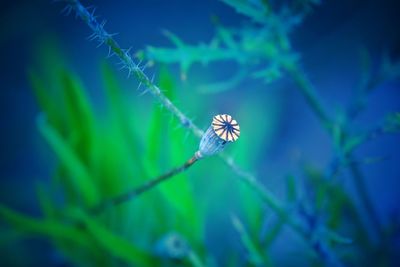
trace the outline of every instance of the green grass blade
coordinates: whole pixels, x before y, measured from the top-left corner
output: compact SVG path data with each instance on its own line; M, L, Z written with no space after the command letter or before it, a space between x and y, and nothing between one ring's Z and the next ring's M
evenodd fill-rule
M98 203L99 197L95 184L86 167L72 148L60 135L57 131L47 124L44 117L40 117L38 120L38 127L41 133L68 172L68 176L72 185L77 192L77 196L82 199L83 203L87 206L92 206Z
M91 152L93 151L95 131L94 128L94 117L91 106L87 97L85 94L85 89L77 77L67 70L64 70L59 73L63 91L63 100L66 108L65 112L66 118L69 124L69 130L68 134L73 136L72 137L74 149L82 161L89 164L92 158Z
M148 266L155 261L153 256L148 252L135 246L132 242L117 235L112 232L101 225L95 220L87 216L83 213L78 210L68 210L68 215L83 223L90 234L95 240L98 245L102 247L111 254L118 258L135 265L140 266Z
M84 235L80 230L71 226L65 225L59 222L51 220L44 219L36 219L20 213L14 211L0 204L0 218L2 218L8 223L19 230L27 234L32 234L50 237L52 238L70 242L81 247L90 248L94 246Z
M144 167L142 160L138 160L138 156L141 152L138 134L134 130L134 120L132 115L131 117L129 111L126 107L126 104L122 95L121 94L121 87L118 82L116 75L107 63L103 63L101 67L104 86L111 115L111 125L112 131L117 137L112 141L121 148L121 153L123 153L121 160L126 160L128 164L126 165L135 176L135 180L142 180L143 178L148 176Z

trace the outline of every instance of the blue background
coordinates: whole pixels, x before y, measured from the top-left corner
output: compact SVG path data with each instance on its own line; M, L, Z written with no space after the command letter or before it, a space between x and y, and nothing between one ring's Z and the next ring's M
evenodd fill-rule
M46 149L36 129L35 120L39 111L27 78L27 70L38 61L36 51L44 39L55 39L69 63L87 86L91 97L101 111L102 99L97 95L96 88L100 86L98 64L108 51L105 47L94 48L96 44L85 40L90 33L86 26L72 16L60 15L63 4L46 1L9 1L1 4L0 19L0 122L0 201L14 208L34 214L38 213L34 188L37 180L48 182L54 162L53 154ZM400 59L399 1L323 1L294 33L292 39L295 50L301 53L301 60L311 80L315 85L329 111L334 113L347 103L360 77L359 49L365 47L371 52L374 64L385 51L394 59ZM229 26L240 26L244 19L220 1L94 1L98 15L108 19L106 27L110 32L119 32L118 39L122 47L130 47L134 50L143 49L146 45L161 46L170 46L170 42L160 33L164 29L170 30L188 43L197 43L211 38L214 32L210 17L217 14L223 24ZM255 94L267 98L269 94L280 94L278 109L280 121L274 132L275 141L265 146L265 153L258 161L256 173L267 173L271 179L263 182L279 196L283 193L282 175L300 173L299 163L310 162L317 166L326 166L331 159L332 149L329 138L290 81L283 79L271 85L253 88L251 83L222 97L242 97ZM391 216L399 217L400 189L400 139L398 135L388 135L363 145L356 153L361 157L383 157L383 161L363 166L363 171L372 200L382 220L386 223ZM368 107L356 122L360 129L382 119L386 113L400 110L399 80L386 83L370 95ZM34 258L33 263L56 263L48 243L39 240L25 242L21 249ZM209 78L224 77L230 67L213 69L213 77L206 77L207 67L196 67L189 75ZM350 191L354 190L352 182L344 176L343 183ZM120 78L128 89L132 84L122 73ZM146 95L143 101L150 104L153 100Z

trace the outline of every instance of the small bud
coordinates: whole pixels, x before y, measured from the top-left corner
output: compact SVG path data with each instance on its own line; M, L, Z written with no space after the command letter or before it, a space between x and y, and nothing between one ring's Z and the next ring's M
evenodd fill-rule
M201 158L205 156L210 156L222 151L225 146L227 142L234 142L239 138L240 134L240 128L236 120L234 120L231 116L226 114L218 115L213 117L213 120L211 125L204 134L200 142L199 150L196 154L197 158Z

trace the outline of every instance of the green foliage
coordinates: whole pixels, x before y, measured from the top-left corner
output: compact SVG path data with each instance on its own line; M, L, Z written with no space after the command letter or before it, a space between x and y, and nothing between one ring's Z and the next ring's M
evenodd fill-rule
M197 206L189 176L182 174L139 199L105 211L95 218L88 211L103 200L118 195L156 175L185 161L190 154L184 151L195 151L197 144L189 148L183 142L184 131L177 129L178 122L165 118L164 114L156 104L150 109L151 115L143 119L140 114L132 114L129 110L116 76L107 64L103 64L102 75L104 84L107 113L102 118L96 114L86 93L87 91L77 77L66 68L57 63L57 71L52 71L55 76L50 79L43 78L37 71L29 73L39 104L44 112L38 116L37 123L39 131L57 158L57 168L54 175L54 188L62 192L50 190L43 185L38 188L38 197L43 213L43 218L35 218L15 212L5 207L1 207L0 216L15 227L30 235L39 235L51 239L58 248L74 262L96 266L96 262L108 265L114 265L119 261L140 266L154 266L158 261L154 251L154 245L161 236L170 231L179 231L188 239L194 249L204 252L203 244L204 210ZM169 72L165 68L160 71L160 85L167 90L169 96L173 96L174 82ZM51 65L52 60L63 61L54 55L56 51L52 49L43 56L49 60L43 65ZM201 261L193 250L186 261L198 266ZM64 199L62 204L55 200L54 195L62 193ZM143 143L152 144L143 151ZM147 125L142 123L147 120L151 122Z
M62 167L65 171L66 183L66 188L70 188L71 196L73 196L73 201L84 204L83 206L89 207L99 201L98 192L92 178L83 162L67 141L62 138L56 130L49 126L43 117L39 118L38 127L41 133L62 163L63 163Z
M98 204L127 191L184 162L196 151L198 143L186 136L185 126L199 136L202 131L172 104L182 96L179 83L163 64L158 71L158 83L154 84L132 60L129 54L118 45L88 11L79 6L78 15L94 30L94 37L107 44L110 49L160 103L145 105L138 98L130 99L129 94L121 89L118 78L107 64L102 63L101 74L105 92L96 91L105 101L105 114L99 114L87 90L77 76L66 67L53 48L47 47L43 56L43 71L30 71L30 80L42 112L37 119L38 130L57 159L52 188L40 184L37 189L38 200L43 214L38 218L22 214L0 205L0 217L28 236L35 235L46 237L73 263L83 266L173 266L177 264L197 266L216 265L205 241L205 229L208 217L216 214L226 216L228 202L238 202L240 217L232 217L231 226L245 251L246 257L234 255L221 264L235 267L239 257L249 266L273 266L269 250L286 225L299 234L318 258L318 264L341 266L336 248L353 244L353 239L359 241L357 249L366 253L377 252L369 240L369 234L351 196L335 178L342 169L349 166L355 177L362 200L368 204L368 198L352 152L359 146L379 134L399 131L400 117L398 113L390 115L382 127L368 131L357 132L351 129L351 122L364 106L366 95L384 81L399 75L399 65L384 58L377 75L371 72L368 53L362 53L363 75L359 90L347 113L338 119L327 113L312 84L299 66L299 55L291 47L289 35L318 1L308 0L293 0L283 4L267 1L223 0L248 20L250 24L237 28L226 28L214 18L216 32L211 41L194 45L187 44L177 36L165 31L175 48L148 47L137 54L141 58L167 64L178 63L184 78L196 62L205 65L222 61L234 61L237 65L237 72L229 79L197 87L201 93L221 93L239 86L248 77L270 83L286 75L290 76L331 138L337 164L330 173L306 166L303 173L305 185L303 195L296 176L288 175L286 181L286 201L284 205L250 174L240 171L226 155L222 157L230 168L225 168L217 158L199 162L204 165L192 172L183 172L167 182L140 196L119 206L108 207L99 214L94 214L89 211ZM261 99L254 93L246 93L238 105L238 118L256 118L262 114L263 118L254 129L250 120L240 122L244 133L231 154L244 166L254 170L275 139L278 130L280 97L273 93L266 99ZM164 236L176 232L188 241L190 249L186 256L175 261L157 254L155 247ZM276 219L262 235L262 229L270 212ZM230 179L233 172L243 177L238 184ZM373 219L373 207L367 205L368 216ZM171 118L160 108L165 108L176 117ZM226 253L235 254L227 243ZM350 234L351 238L340 236L337 232ZM199 107L200 112L205 112L209 107ZM349 263L358 263L358 259L349 259Z

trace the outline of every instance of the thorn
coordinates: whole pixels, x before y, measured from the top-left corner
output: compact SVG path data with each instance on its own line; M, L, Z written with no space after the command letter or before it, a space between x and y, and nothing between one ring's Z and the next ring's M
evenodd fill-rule
M140 64L142 63L142 59L140 59L138 63L136 65L139 70L140 68Z
M146 94L146 93L150 90L146 89L144 90L143 91L143 92L138 95L141 96L142 96Z
M107 22L107 20L103 20L100 24L101 25L99 25L101 29L104 28L104 27Z
M95 13L97 8L95 7L93 7L93 9L91 13L91 17L94 18L95 18L94 13Z
M136 64L132 62L133 68L135 71L135 72L140 71L140 69Z
M133 47L129 47L129 48L125 50L126 55L129 55L130 51L132 48Z
M96 45L97 48L104 44L104 40L101 40L97 46Z
M137 90L140 90L140 88L142 84L142 82L140 82L138 86Z
M85 38L90 41L91 41L97 38L97 33L93 33L87 37Z
M109 58L115 53L113 53L110 45L108 48L108 51L107 58Z

